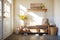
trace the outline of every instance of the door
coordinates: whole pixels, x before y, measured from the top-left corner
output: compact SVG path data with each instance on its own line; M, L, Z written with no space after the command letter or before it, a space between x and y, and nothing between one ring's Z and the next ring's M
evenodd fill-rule
M3 37L4 39L8 37L10 34L11 36L12 30L11 32L12 28L11 29L12 26L12 20L11 22L12 18L11 15L12 17L11 12L11 3L12 5L11 0L4 0L4 7L3 20Z

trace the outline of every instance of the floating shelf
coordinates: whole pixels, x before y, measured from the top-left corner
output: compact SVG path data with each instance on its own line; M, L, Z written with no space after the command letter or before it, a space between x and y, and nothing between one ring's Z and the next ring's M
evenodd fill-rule
M32 11L39 12L43 11L46 12L48 10L46 9L28 9L28 11Z

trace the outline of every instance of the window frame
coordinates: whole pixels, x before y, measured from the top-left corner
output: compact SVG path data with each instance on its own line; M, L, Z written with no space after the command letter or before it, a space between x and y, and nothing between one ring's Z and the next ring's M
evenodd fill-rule
M2 3L1 0L0 1L0 17L2 17L2 5L1 7Z

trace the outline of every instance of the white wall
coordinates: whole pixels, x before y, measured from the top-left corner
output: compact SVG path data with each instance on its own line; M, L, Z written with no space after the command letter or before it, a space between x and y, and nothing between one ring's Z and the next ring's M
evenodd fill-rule
M60 37L60 0L54 0L54 20L58 28L58 34Z
M47 9L46 15L50 22L50 23L54 23L54 19L53 16L54 18L53 7L53 0L16 0L15 3L15 22L13 23L15 23L14 27L19 27L20 26L19 19L17 16L18 13L19 15L20 11L20 7L18 6L22 5L28 9L29 7L30 9L30 3L44 3ZM41 15L39 14L35 13L39 16Z

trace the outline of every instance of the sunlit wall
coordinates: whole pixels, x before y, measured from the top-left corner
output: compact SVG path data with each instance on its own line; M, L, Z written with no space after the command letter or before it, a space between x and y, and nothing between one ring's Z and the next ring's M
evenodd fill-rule
M46 16L49 20L50 23L54 23L53 15L54 17L53 12L53 1L51 0L16 0L15 3L15 24L14 22L15 26L13 27L19 27L22 23L23 25L23 20L21 23L21 21L17 15L27 15L28 16L27 25L41 25L42 23L42 19ZM45 12L32 12L31 10L29 13L27 9L31 8L30 7L30 3L44 3L46 7L48 10L45 15Z

